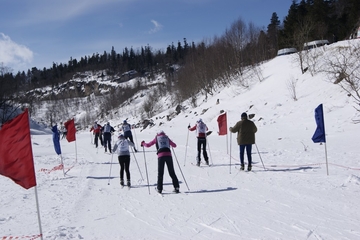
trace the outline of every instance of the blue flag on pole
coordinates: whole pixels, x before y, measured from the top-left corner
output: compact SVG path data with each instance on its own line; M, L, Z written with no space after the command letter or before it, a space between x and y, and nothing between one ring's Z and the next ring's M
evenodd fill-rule
M325 129L323 111L323 106L321 103L315 110L315 119L317 126L316 130L312 138L313 142L316 143L326 142L325 133Z
M57 125L56 125L52 127L53 137L53 141L55 152L59 155L61 154L60 139L59 130L58 132Z

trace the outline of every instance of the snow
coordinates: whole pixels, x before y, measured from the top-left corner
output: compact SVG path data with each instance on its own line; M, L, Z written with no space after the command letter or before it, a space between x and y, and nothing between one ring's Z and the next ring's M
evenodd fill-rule
M355 103L338 85L332 84L323 73L313 76L309 73L302 74L293 54L278 57L261 65L263 80L249 81L249 88L244 88L239 83L223 89L203 103L199 97L199 107L187 109L170 121L161 120L164 124L143 130L133 129L134 140L139 148L140 140L151 141L159 129L163 129L177 145L173 153L175 171L180 181L181 194L173 194L171 180L166 169L164 176L164 195L157 194L155 190L157 175L157 160L154 147L132 154L130 165L132 189L119 188L119 165L116 156L105 154L103 149L96 149L92 143L92 136L89 131L78 132L76 142L68 143L65 139L61 141L62 154L66 175L56 168L60 163L60 157L55 154L50 129L35 128L36 124L32 124L32 145L38 187L25 190L6 177L0 176L0 238L7 239L18 237L36 239L39 232L35 194L34 188L38 194L41 224L44 239L262 239L360 239L360 171L359 126L352 121L360 116L353 107ZM239 172L239 152L235 135L218 136L217 118L221 109L228 113L228 126L234 126L242 112L255 113L254 121L258 128L253 153L253 172ZM200 116L213 132L208 138L211 167L197 167L193 165L196 155L196 133L187 131L187 124L193 125ZM323 103L327 144L314 144L311 139L316 129L313 109ZM292 100L285 83L292 78L297 80L297 101ZM109 122L121 122L126 116ZM328 176L325 153L328 161Z

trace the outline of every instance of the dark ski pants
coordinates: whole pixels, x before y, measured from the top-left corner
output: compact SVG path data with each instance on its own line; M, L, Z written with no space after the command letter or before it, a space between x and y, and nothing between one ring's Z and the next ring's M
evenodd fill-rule
M197 153L197 161L200 162L201 160L201 148L203 151L203 156L206 162L208 162L208 157L206 149L206 144L207 142L205 136L204 138L200 138L199 136L197 144L198 155Z
M105 147L105 153L107 150L108 147L110 154L111 152L111 134L110 132L108 133L104 133L104 142L103 146Z
M129 169L130 165L130 155L124 155L122 156L118 156L118 160L120 165L120 180L123 180L124 174L124 170L126 173L127 181L130 181L130 173Z
M239 145L240 151L240 161L243 166L244 162L244 158L245 148L246 150L248 162L248 165L251 165L252 163L252 157L251 153L252 149L252 144L246 144L242 145Z
M157 188L160 192L161 191L163 190L163 179L165 163L166 163L168 171L169 174L172 179L172 183L174 187L175 188L179 188L179 182L174 170L173 161L172 157L170 156L166 156L158 158L158 173Z
M97 148L98 146L98 140L100 139L101 146L102 144L103 146L103 142L102 137L100 133L95 133L94 142Z
M135 148L135 144L133 140L133 137L131 133L129 134L125 133L124 136L126 139L130 139L128 140L134 144L134 150Z

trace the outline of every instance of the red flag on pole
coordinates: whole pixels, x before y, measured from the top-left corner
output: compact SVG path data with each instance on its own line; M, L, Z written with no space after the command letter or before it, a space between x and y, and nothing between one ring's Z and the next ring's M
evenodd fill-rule
M220 115L217 120L219 128L219 130L218 134L221 135L227 135L227 120L226 111L225 113Z
M68 142L71 142L76 140L76 135L75 137L76 131L74 121L74 119L72 119L64 123L65 128L67 129L67 133L66 138Z
M8 177L21 186L26 189L36 186L36 181L32 149L31 142L28 111L27 108L24 112L8 122L4 123L0 131L0 174L4 176Z

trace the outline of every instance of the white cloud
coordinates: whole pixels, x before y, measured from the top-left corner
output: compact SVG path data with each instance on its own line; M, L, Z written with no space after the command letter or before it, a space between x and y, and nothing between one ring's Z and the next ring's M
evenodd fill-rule
M149 34L152 34L157 32L161 30L163 27L161 24L154 20L152 20L150 21L154 24L154 28L152 28L149 32Z
M29 63L33 60L33 53L30 49L25 46L12 41L10 37L0 32L0 62L9 67L16 67Z

